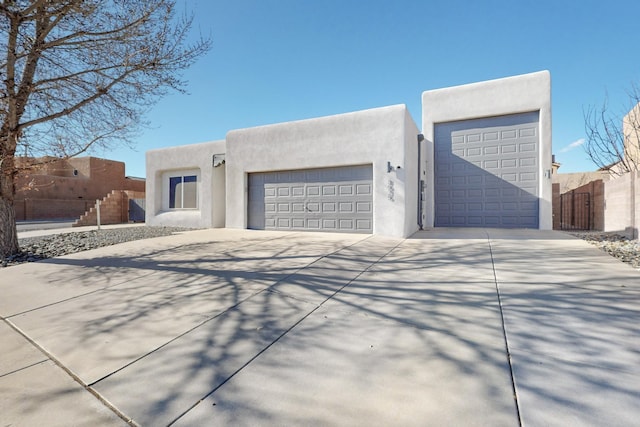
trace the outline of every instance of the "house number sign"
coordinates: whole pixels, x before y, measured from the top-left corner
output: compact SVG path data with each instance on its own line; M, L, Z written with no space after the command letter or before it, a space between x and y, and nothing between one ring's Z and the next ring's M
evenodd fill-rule
M390 179L388 182L388 200L393 202L395 200L395 196L394 181Z

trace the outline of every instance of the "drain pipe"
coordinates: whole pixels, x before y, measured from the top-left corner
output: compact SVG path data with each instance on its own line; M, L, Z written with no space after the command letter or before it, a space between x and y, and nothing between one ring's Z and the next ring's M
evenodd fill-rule
M423 230L423 214L424 182L421 178L421 144L424 139L424 134L417 134L417 140L418 154L417 156L418 166L417 170L418 174L417 178L418 180L418 206L417 210L419 230Z

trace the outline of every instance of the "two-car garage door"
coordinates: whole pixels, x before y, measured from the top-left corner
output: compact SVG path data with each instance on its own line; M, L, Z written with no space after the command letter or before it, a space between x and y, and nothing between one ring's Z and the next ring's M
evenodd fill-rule
M437 124L435 130L435 226L519 228L539 228L539 147L538 112L504 116Z
M248 227L255 229L348 232L355 233L371 233L373 229L373 198L372 165L358 165L354 166L327 168L254 173L249 174Z

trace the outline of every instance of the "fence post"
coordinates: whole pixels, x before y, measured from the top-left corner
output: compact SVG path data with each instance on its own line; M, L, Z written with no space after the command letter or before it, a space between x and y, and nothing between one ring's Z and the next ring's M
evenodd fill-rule
M100 230L100 201L98 198L96 201L97 225L97 229Z
M638 238L638 217L636 214L636 199L637 195L636 182L638 178L638 171L634 171L630 173L630 216L631 234L631 238L634 239Z

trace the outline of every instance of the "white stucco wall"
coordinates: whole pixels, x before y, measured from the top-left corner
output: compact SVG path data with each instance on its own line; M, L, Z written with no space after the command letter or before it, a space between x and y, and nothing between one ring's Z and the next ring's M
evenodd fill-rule
M226 144L223 140L182 146L151 150L146 153L146 224L151 225L180 226L197 228L224 227L225 199L225 165L213 168L213 155L224 153ZM177 172L184 172L188 174L196 174L198 178L198 209L177 210L168 209L168 176Z
M407 236L417 229L417 136L419 130L409 115L405 104L386 107L332 116L231 131L227 135L226 226L230 228L247 228L248 173L257 172L372 164L374 191L373 232L377 234L402 237ZM388 173L387 162L401 168ZM393 182L393 196L389 192L389 181Z
M497 116L510 114L539 111L540 142L539 157L540 172L539 201L539 229L552 229L552 189L551 176L552 148L551 125L551 79L548 70L524 75L423 92L422 97L422 128L425 139L426 157L426 175L429 180L426 191L425 226L434 226L434 134L435 124L440 123Z

